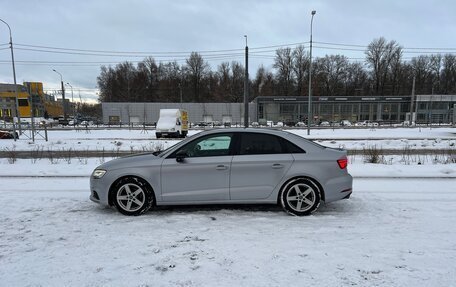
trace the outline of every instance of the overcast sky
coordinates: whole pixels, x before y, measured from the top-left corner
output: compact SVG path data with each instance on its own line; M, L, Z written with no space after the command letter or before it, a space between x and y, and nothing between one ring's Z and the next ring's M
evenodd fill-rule
M260 63L272 70L273 48L254 49L262 47L308 42L310 35L310 12L316 10L313 28L313 41L342 44L366 45L374 39L382 36L389 40L396 40L405 48L441 48L452 48L456 54L456 0L419 1L415 0L347 0L343 1L303 0L272 1L266 0L233 0L229 1L203 0L192 1L178 0L140 0L56 1L49 0L33 1L1 0L0 18L8 23L12 30L16 67L17 82L30 81L43 82L45 89L59 89L61 77L51 70L55 69L63 75L64 81L72 84L76 91L81 90L82 97L96 99L97 77L99 73L101 62L114 65L123 61L139 61L149 54L159 61L177 59L180 64L185 63L185 54L172 54L168 52L211 51L243 49L245 45L244 35L248 35L248 46L259 55L251 57L249 72L252 79ZM0 22L0 82L13 83L10 51L7 44L9 39L7 26ZM317 48L321 47L344 48L314 43L313 55L343 54L355 60L364 58L364 51L354 51ZM214 70L221 61L237 60L244 64L242 50L221 52L224 56L214 56L210 52L202 55L215 58L208 60ZM72 49L123 52L130 52L122 56L105 53L105 56L68 54L85 52L32 47L26 45ZM417 54L404 53L405 60ZM24 49L46 50L54 53L25 50ZM133 52L148 52L141 55ZM358 49L364 48L344 47Z

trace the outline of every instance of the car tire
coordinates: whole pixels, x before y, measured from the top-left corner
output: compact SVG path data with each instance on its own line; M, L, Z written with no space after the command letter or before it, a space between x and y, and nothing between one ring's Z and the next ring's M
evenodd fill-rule
M280 196L280 202L283 209L288 213L292 215L299 216L304 216L309 215L316 211L320 205L321 197L321 192L319 187L312 181L308 179L298 179L289 182L283 187Z
M125 215L132 216L137 216L142 214L146 212L150 209L153 204L154 200L154 196L153 191L149 184L141 178L135 177L128 177L120 179L114 186L112 190L113 194L113 200L114 204L119 212Z

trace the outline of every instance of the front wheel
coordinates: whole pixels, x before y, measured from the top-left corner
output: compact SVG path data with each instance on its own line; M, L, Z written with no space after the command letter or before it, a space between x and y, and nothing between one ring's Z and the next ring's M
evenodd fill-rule
M134 216L140 215L149 210L153 203L153 192L149 185L143 180L139 178L135 177L129 177L121 180L116 184L113 190L114 194L114 203L118 210L120 212L125 215Z
M321 197L320 190L316 184L309 180L305 179L301 179L288 183L283 189L280 198L281 204L284 210L288 213L293 215L300 216L310 215L318 209L320 202Z

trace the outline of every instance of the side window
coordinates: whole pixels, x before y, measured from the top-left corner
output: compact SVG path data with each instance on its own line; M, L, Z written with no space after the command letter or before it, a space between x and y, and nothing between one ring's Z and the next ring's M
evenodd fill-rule
M283 152L290 153L305 153L305 151L299 147L285 139L282 138L282 145L285 151Z
M180 148L177 152L183 150L185 151L188 157L199 157L220 156L229 155L232 138L232 134L226 134L222 135L212 135L208 136L195 140ZM175 157L175 153L169 157Z
M266 134L252 133L245 133L242 134L239 154L242 155L270 154L278 154L283 153L282 145L279 138L273 135Z

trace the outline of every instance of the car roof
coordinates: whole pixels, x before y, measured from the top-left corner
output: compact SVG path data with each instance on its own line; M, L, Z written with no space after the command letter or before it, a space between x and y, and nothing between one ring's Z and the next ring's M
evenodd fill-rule
M288 132L286 132L280 129L266 128L225 128L221 127L223 128L216 128L208 130L206 130L200 133L201 135L204 134L220 133L239 132L249 132L264 133L278 135L283 136L288 134Z

